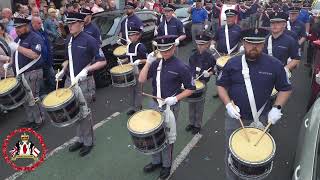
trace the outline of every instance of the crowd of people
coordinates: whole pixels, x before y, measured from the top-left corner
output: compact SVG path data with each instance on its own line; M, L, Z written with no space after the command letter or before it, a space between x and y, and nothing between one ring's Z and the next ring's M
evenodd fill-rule
M150 78L152 82L152 98L149 108L166 113L172 110L172 115L167 119L169 128L166 132L170 138L167 146L160 151L152 154L152 161L143 168L144 172L149 173L161 167L160 178L165 179L170 175L173 149L176 133L172 122L178 119L179 109L181 100L190 97L198 90L196 86L199 82L206 86L212 76L216 75L216 86L219 97L226 107L225 134L227 144L232 133L241 126L238 120L242 120L244 125L263 129L267 124L276 124L282 117L282 109L290 96L292 89L290 78L301 61L303 45L310 39L314 41L320 37L320 14L310 15L311 2L295 0L290 2L274 1L263 3L258 0L248 1L231 1L225 2L218 0L214 4L211 0L179 1L183 4L190 4L189 11L192 22L191 32L194 49L187 64L177 57L179 43L187 38L183 24L174 14L176 7L173 2L159 2L147 1L142 3L136 0L127 2L124 9L126 17L121 23L118 44L126 47L126 55L128 62L133 68L137 82L131 86L132 100L130 109L126 112L129 117L143 109L141 87ZM93 147L94 140L91 111L88 104L93 103L95 98L95 83L92 75L95 71L105 67L108 61L101 49L101 37L99 28L91 22L92 15L99 12L116 9L115 1L111 0L106 1L98 0L61 1L58 9L53 2L44 1L40 3L30 0L28 4L16 4L15 12L8 8L2 8L0 28L0 71L0 78L13 77L19 79L27 90L27 99L23 104L28 117L26 122L22 122L21 126L37 129L42 127L46 117L41 101L34 100L55 90L55 84L65 77L65 87L71 87L80 103L80 120L76 122L78 141L68 148L71 153L80 149L80 156L88 155ZM140 42L143 29L143 21L134 13L141 9L152 9L160 14L154 33L153 45L157 50L149 53L145 45ZM201 132L206 90L211 90L205 88L203 95L189 102L189 125L184 129L194 134ZM66 56L61 68L56 75L53 66L53 44L60 39L64 40ZM230 170L229 150L226 145L226 171L227 179L238 179L237 174ZM221 65L219 57L227 56L228 61ZM271 97L274 88L278 92L276 97ZM68 27L66 32L64 26Z

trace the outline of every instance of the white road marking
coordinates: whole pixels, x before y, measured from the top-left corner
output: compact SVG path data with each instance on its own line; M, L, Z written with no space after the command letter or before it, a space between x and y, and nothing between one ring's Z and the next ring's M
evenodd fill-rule
M78 137L74 137L72 138L63 144L53 150L47 154L45 160L57 153L69 146L75 142L76 142L77 138ZM93 130L95 130L103 125L109 121L113 118L114 118L121 114L119 112L115 112L110 116L94 125ZM15 179L20 177L21 176L26 172L24 171L20 171L15 173L9 177L4 180L15 180Z
M172 168L171 166L171 171L170 175L166 180L170 179L170 178L173 174L175 171L184 160L190 152L199 141L202 137L202 134L199 134L199 133L195 135L194 136L191 140L180 153L176 158L173 163ZM159 177L158 180L161 180Z

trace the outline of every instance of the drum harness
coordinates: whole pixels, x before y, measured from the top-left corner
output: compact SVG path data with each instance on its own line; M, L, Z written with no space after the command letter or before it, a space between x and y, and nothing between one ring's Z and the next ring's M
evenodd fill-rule
M225 31L226 43L228 54L229 56L238 46L238 44L236 44L231 50L230 48L229 33L228 25L226 23L225 27Z
M129 46L133 43L129 42L126 48L127 48L127 54L125 55L129 56L131 65L133 62L133 56L137 56L137 52L138 48L141 43L137 43L135 47L134 52L132 53L129 52ZM137 66L134 66L134 70L135 74L138 74L139 72L139 70Z
M264 128L264 126L259 120L259 118L265 107L267 103L267 102L263 105L259 111L257 111L256 103L255 100L254 95L250 78L249 70L248 65L245 58L245 55L242 55L242 72L244 79L245 85L247 92L249 101L252 114L254 121L254 122L249 125L258 128Z
M127 16L125 23L125 34L127 43L131 43L131 42L128 35L128 18Z
M83 112L81 113L83 118L85 118L90 113L90 109L88 107L82 91L79 85L77 83L75 87L74 85L74 88L77 93L79 99L80 105L81 106L83 107ZM72 35L68 44L68 50L69 64L70 76L71 82L73 85L73 83L77 77L74 76L73 58L72 55Z
M269 56L273 56L273 52L272 39L272 35L270 35L268 39L268 44L267 48L268 54ZM291 22L287 21L287 24L289 24L288 29L289 31L291 28L290 23ZM289 57L287 61L288 62L290 62L292 59ZM299 50L300 52L300 49Z
M169 106L167 104L165 111L164 109L165 119L166 129L166 133L168 138L168 142L169 144L173 144L176 140L177 133L176 132L176 124L175 117ZM161 79L160 79L162 67L163 59L161 59L157 68L156 82L157 90L157 97L161 98ZM158 99L157 100L160 109L163 105L164 105L164 102L162 100Z

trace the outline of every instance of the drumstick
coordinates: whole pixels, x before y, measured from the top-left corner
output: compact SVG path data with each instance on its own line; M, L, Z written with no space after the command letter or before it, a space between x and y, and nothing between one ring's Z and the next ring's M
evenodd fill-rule
M57 91L59 84L59 79L56 79L56 97L57 95ZM60 71L60 70L59 68L58 71L58 75Z
M268 130L272 123L271 122L269 123L268 124L264 130L262 134L258 140L254 145L255 146L259 145L258 144L261 140L266 132Z
M250 139L245 128L243 124L243 122L241 118L239 118L240 123L242 128L244 131L246 137L248 141L249 143L250 141ZM235 107L236 106L232 100L232 105Z
M203 73L194 80L197 80L205 74ZM211 66L209 69L206 70L209 71L213 68Z
M153 96L153 95L142 92L142 95L146 96L157 99L164 101L164 99L156 96Z
M123 68L123 65L120 59L117 57L118 61L118 65L119 63L122 68Z
M5 74L4 79L8 78L7 77L7 69L5 69ZM5 62L8 63L8 61Z
M125 39L119 36L117 36L118 38L127 42L127 43L129 42ZM122 42L121 44L123 45Z

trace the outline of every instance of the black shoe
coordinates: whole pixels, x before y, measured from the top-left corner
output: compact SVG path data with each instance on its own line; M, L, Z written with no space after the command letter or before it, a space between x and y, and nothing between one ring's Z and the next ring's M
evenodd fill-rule
M89 146L85 146L85 144L81 149L79 153L80 156L83 157L90 153L93 147L93 145Z
M194 127L192 131L193 136L194 135L200 132L201 128L199 127Z
M31 127L32 129L37 130L38 130L43 127L44 123L44 122L40 123L34 123Z
M158 168L159 168L163 165L161 164L154 164L150 163L146 165L143 169L144 172L147 173L152 172Z
M161 171L160 172L160 177L159 175L160 179L167 179L165 178L169 177L171 169L171 167L162 167Z
M76 142L69 147L69 152L73 152L78 150L83 147L83 143L77 142Z
M192 130L193 130L194 126L190 124L186 126L185 130L188 132Z
M133 109L131 109L129 110L125 113L129 116L133 115L136 111Z

